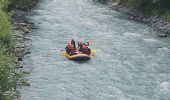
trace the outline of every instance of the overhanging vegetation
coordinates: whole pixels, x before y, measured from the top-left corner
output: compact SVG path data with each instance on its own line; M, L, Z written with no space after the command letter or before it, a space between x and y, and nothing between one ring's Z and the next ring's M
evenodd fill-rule
M17 61L14 53L13 34L12 26L10 20L10 12L8 11L9 5L9 4L14 3L14 1L8 0L0 0L0 100L11 100L17 97L16 88L17 81L18 81L21 76L21 74L17 72L16 65L17 67Z

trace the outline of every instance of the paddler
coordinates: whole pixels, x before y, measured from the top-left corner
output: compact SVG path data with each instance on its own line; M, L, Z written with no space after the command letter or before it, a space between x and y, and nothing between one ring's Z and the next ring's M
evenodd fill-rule
M80 51L82 51L83 43L82 42L78 42L78 51L82 52Z
M74 51L74 47L71 43L70 41L65 48L65 49L67 53L67 54L72 55L73 55L75 50Z
M73 40L72 38L71 43L73 46L74 50L76 50L76 45L74 39Z
M83 55L84 54L90 55L91 53L91 49L89 48L88 47L86 44L83 44L82 51Z

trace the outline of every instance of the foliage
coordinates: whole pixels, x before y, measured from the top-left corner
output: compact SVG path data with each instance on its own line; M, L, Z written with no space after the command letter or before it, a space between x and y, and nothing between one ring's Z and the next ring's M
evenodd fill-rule
M167 11L163 17L165 17L163 18L169 22L170 22L170 11Z
M29 84L25 81L21 79L21 78L23 74L18 71L17 70L16 66L18 66L17 63L17 61L13 51L13 31L11 26L12 26L10 22L10 18L11 16L9 11L13 11L11 10L18 7L18 6L22 6L27 3L33 0L0 0L0 100L12 100L16 98L14 97L17 97L16 85L17 83L21 85L25 85L29 86Z
M7 0L0 0L0 100L10 100L14 99L14 95L16 88L17 81L19 80L19 77L21 77L21 74L17 73L16 68L15 68L17 64L16 63L16 59L14 55L13 48L13 43L12 45L13 37L13 32L12 30L10 20L9 22L10 17L6 9L8 8L8 4L11 3Z
M157 15L163 17L165 20L170 21L170 0L119 0L119 3L125 5L129 6L142 10L145 14L150 15Z
M149 7L154 9L156 8L158 9L162 8L169 9L170 8L169 4L170 6L170 0L120 0L121 5L122 4L126 4L137 7L144 8L151 6Z
M6 10L7 9L10 2L10 0L0 0L0 9Z
M21 75L17 73L15 67L16 65L14 61L15 61L15 57L14 57L13 53L10 52L6 47L2 46L0 48L0 100L9 100L13 99L13 95L12 97L11 92L13 92L16 88L15 89L16 85L16 84L20 76Z
M2 45L9 46L10 45L12 41L12 37L14 37L12 35L11 24L8 19L8 17L5 12L4 12L0 10L0 44Z

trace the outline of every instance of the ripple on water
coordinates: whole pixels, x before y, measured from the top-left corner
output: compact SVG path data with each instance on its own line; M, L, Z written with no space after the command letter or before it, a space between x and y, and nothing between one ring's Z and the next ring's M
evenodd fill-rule
M160 85L155 89L157 90L155 90L157 95L154 95L158 98L156 99L163 100L170 100L169 93L170 95L170 82L164 82L160 83Z
M140 34L128 32L127 32L123 34L125 35L123 36L135 38L138 37L142 37L142 35Z

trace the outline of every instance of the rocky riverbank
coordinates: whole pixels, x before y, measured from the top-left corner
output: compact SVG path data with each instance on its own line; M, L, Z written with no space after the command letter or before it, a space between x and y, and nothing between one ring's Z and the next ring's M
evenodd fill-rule
M25 15L35 7L38 1L39 0L31 0L33 1L25 5L19 6L14 7L16 8L15 10L16 14L12 17L13 28L15 33L14 36L14 49L15 53L17 56L19 61L22 61L22 59L24 56L25 55L30 53L29 49L29 45L28 47L27 42L30 40L29 37L26 36L31 32L32 32L33 29L35 29L34 25L35 24L26 20L28 19L24 18Z
M130 19L143 22L147 23L154 28L154 30L158 31L158 36L161 37L167 37L167 33L170 34L170 22L165 21L164 19L158 16L148 16L146 15L141 11L137 9L135 9L131 7L129 7L125 5L121 5L117 3L113 2L110 0L106 0L106 4L108 4L113 10L126 14L128 14Z

